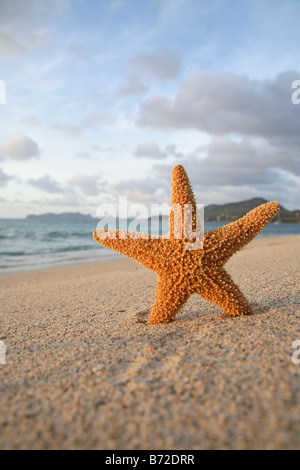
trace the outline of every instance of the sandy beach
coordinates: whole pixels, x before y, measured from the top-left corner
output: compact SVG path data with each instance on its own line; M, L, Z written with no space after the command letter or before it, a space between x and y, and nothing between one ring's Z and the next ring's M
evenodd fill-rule
M232 449L300 449L300 365L292 362L292 343L300 338L299 278L300 252L300 237L258 238L231 259L226 267L253 307L254 316L232 318L197 295L192 296L173 324L145 325L155 295L156 275L134 262L123 258L114 260L4 276L0 277L0 338L6 345L6 364L0 364L0 449L139 449L161 450Z

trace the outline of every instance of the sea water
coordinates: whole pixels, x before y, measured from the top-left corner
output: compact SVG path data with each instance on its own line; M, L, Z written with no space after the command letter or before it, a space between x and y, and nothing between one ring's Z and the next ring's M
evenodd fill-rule
M113 251L104 248L93 240L92 233L97 224L89 222L64 223L60 222L30 221L23 219L0 219L0 275L13 272L18 272L79 263L97 261L121 257ZM300 235L300 224L277 223L277 224L269 223L258 236L263 237L291 235ZM223 225L228 222L205 222L204 231L212 230ZM165 220L162 227L160 227L162 234L166 234L169 229ZM159 234L159 227L157 223L152 228L151 233L155 235Z

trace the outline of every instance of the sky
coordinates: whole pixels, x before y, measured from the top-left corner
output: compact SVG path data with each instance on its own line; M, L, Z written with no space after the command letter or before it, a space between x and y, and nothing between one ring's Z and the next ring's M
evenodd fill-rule
M300 79L300 0L209 0L47 0L0 0L0 217L24 217L29 214L79 212L95 216L100 204L118 204L119 198L126 196L129 203L170 203L170 182L172 166L182 164L188 172L199 204L220 204L258 197L278 201L289 210L300 209L300 105L292 102L293 82Z

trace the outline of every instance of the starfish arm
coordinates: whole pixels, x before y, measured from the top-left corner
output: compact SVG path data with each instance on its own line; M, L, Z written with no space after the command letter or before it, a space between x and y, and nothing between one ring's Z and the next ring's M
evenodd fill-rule
M148 320L149 324L167 323L174 320L178 311L181 309L188 299L190 295L181 283L180 285L181 279L174 280L174 278L165 276L159 275L154 303L151 310Z
M170 238L182 238L183 235L186 238L193 238L193 234L191 237L191 231L195 233L197 231L202 234L203 230L201 224L200 218L197 207L196 201L190 181L184 168L180 165L175 165L172 170L171 185L171 200L170 223ZM188 229L189 233L185 233ZM184 226L186 222L188 225Z
M221 268L216 271L214 271L212 276L211 272L204 273L200 283L196 287L196 291L205 299L213 303L223 309L227 313L232 316L248 315L252 313L251 308L246 299L238 287L233 281L229 274L225 270L224 268Z
M175 165L172 170L171 183L171 204L179 204L183 206L186 204L190 204L196 207L196 202L192 187L190 181L186 172L182 165Z
M203 261L211 262L216 261L216 264L223 265L234 254L250 242L267 224L277 213L280 207L278 202L274 201L262 205L252 210L242 218L236 221L226 225L216 230L209 232L205 235L203 248L205 255L204 253Z
M149 235L128 232L121 230L112 230L98 229L93 232L93 239L103 246L111 249L140 263L145 267L154 271L156 271L160 268L163 249L162 248L163 242L162 238L158 237L154 238Z

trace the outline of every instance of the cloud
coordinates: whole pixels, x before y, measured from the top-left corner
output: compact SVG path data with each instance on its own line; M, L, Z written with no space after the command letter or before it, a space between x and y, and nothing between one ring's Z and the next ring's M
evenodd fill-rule
M263 174L257 181L253 182L253 178L244 179L242 174L239 179L239 172L237 168L235 175L236 179L228 179L218 180L219 174L216 179L212 178L209 182L205 180L205 170L203 177L199 177L203 168L201 160L194 159L183 163L192 183L197 202L205 205L214 203L219 204L244 200L256 197L262 197L268 200L277 200L282 204L287 204L288 208L293 209L300 208L300 179L291 174L280 169L271 169ZM172 165L156 164L154 168L157 179L161 178L170 184Z
M83 194L90 196L97 196L101 192L107 192L106 186L106 182L99 182L102 174L101 172L96 172L95 174L91 175L79 174L73 177L70 181L71 185L80 189Z
M176 145L171 144L166 147L165 150L166 153L171 155L177 158L183 158L183 153L178 151Z
M91 128L98 125L104 125L111 124L114 120L113 116L107 111L100 110L96 110L89 114L84 118L80 124L70 124L60 123L52 124L51 128L62 133L67 136L74 136L79 137L79 135L83 134L86 128Z
M27 39L27 41L28 45L33 46L37 46L44 43L49 37L50 33L50 29L49 27L45 27L43 28L39 28L34 31L33 32Z
M59 14L63 12L69 5L69 0L25 0L14 0L13 2L10 0L1 0L0 5L0 24L4 27L13 27L17 29L30 26L38 21L41 17Z
M143 179L132 179L124 181L117 181L112 184L110 190L116 197L123 196L127 196L128 200L133 202L140 203L163 203L166 199L169 190L168 185L163 181L154 180L150 178L145 178Z
M0 57L11 56L17 54L24 54L28 52L28 47L35 47L40 45L44 43L48 39L50 30L49 28L39 28L32 33L24 39L20 40L16 38L11 34L3 32L0 33Z
M86 116L83 122L84 127L85 126L92 127L101 124L108 124L112 123L113 119L112 115L109 112L101 110L95 110L95 111Z
M159 159L166 158L167 154L159 149L155 141L149 141L141 144L137 147L134 153L135 156L139 158L143 158L144 157L148 158Z
M44 176L37 179L30 179L29 178L28 183L44 192L51 193L61 193L63 190L60 184L49 175L48 174Z
M66 124L59 124L59 123L51 126L51 128L60 132L68 136L73 136L73 137L77 136L78 137L83 131L82 127L76 125Z
M25 52L25 48L16 40L11 36L8 34L1 32L0 33L0 57L3 56L10 56L14 54L23 53Z
M192 182L199 203L220 203L236 201L260 196L270 200L278 200L294 208L300 207L300 161L299 150L292 147L278 145L278 142L272 143L266 139L260 138L245 138L238 140L233 140L226 136L213 137L210 143L196 148L177 162L184 166ZM173 163L156 163L152 168L157 179L169 182Z
M202 186L216 185L218 186L229 185L238 186L251 184L255 186L272 183L279 178L282 171L296 175L300 173L300 158L297 152L288 148L276 147L266 140L261 138L243 139L237 142L232 140L226 136L219 136L213 138L209 144L197 148L178 162L183 164L193 180ZM170 179L171 164L155 164L154 169L158 178L162 178L166 180Z
M33 200L30 201L30 204L41 206L41 205L46 206L64 206L68 207L81 205L82 203L79 198L75 191L70 188L66 188L66 189L63 194L60 195L56 197L50 198L48 197L43 199Z
M300 73L296 71L288 71L277 75L274 79L256 80L226 72L217 72L197 71L184 80L179 89L177 94L173 99L159 95L153 96L143 102L140 108L140 117L138 123L142 126L147 126L162 129L195 129L215 135L234 133L245 135L254 135L266 137L299 137L299 110L291 101L291 83L299 77Z
M122 96L131 95L137 95L146 93L148 91L149 87L143 84L140 77L136 75L133 75L129 77L128 83L119 89L118 94Z
M7 182L11 179L12 179L12 176L8 175L7 174L3 172L4 171L0 169L0 187L1 187L5 186Z
M7 156L15 160L21 161L22 160L27 160L33 158L38 158L41 151L37 143L29 137L25 135L19 134L21 135L16 135L7 140L1 145L0 150L2 152Z
M169 157L167 156L172 156L176 158L183 158L184 154L178 151L176 145L172 144L166 146L164 151L160 150L156 142L154 141L147 141L137 146L137 147L134 153L135 157L139 158L162 159Z
M212 136L210 143L196 148L191 152L185 155L170 144L163 151L177 158L177 163L183 164L197 189L206 203L212 202L204 198L208 195L214 198L214 202L228 202L230 194L236 200L257 196L279 199L286 201L293 200L293 206L299 204L299 195L296 199L294 194L300 193L300 167L299 108L291 103L292 83L300 74L294 70L281 73L272 79L258 80L223 72L205 72L197 71L182 82L176 95L172 98L161 96L153 96L142 103L140 110L140 125L164 129L194 129L208 133ZM157 178L169 181L173 163L156 163L153 168Z
M200 184L229 184L233 185L250 184L257 185L263 183L267 184L276 177L277 170L283 170L291 172L297 171L300 172L300 158L296 153L287 148L284 150L273 145L269 141L260 138L252 139L243 139L238 142L233 141L226 137L214 137L209 145L198 147L196 153L190 155L188 159L193 168L194 173ZM196 154L206 152L205 158L199 159Z
M91 156L89 152L87 151L79 151L81 152L77 152L75 156L78 158L85 159L89 159Z
M73 43L69 45L69 50L72 55L81 60L90 62L91 58L90 54L86 47L82 44L78 43Z
M26 0L26 2L23 0L0 0L0 26L1 30L0 37L0 56L10 56L22 53L26 53L30 47L34 47L44 42L48 38L50 29L47 27L39 28L41 22L43 23L60 14L68 8L69 4L69 0Z
M178 77L180 73L182 68L180 55L176 49L163 48L155 52L140 54L135 57L131 62L140 70L159 80L168 80L173 79Z
M24 124L31 126L37 127L39 126L43 126L43 121L42 117L35 115L29 115L29 116L22 118L21 122Z

